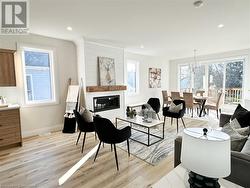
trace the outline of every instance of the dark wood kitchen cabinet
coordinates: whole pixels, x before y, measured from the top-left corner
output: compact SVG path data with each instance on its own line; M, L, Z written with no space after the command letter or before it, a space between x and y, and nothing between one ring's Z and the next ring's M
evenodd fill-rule
M14 60L14 56L15 50L0 49L0 87L3 86L16 86L15 65Z
M0 108L0 150L5 149L7 149L14 146L22 146L21 126L20 120L20 116L19 107L15 108L11 108L5 107L7 108Z

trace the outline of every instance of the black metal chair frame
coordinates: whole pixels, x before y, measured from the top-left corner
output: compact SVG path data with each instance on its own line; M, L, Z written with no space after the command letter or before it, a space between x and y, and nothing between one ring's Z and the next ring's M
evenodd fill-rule
M99 152L101 144L101 143L105 144L103 143L111 144L111 152L114 145L114 149L116 164L117 169L119 172L119 167L117 154L116 145L118 143L120 143L126 140L127 142L128 156L130 156L129 139L131 135L131 127L128 126L122 129L119 129L115 128L115 127L111 121L105 118L98 117L94 117L94 123L96 131L100 141L98 147L94 160L94 162L95 162Z
M76 120L76 121L78 125L79 132L78 137L76 142L76 146L77 145L81 136L81 133L84 132L84 136L83 141L81 152L83 153L84 145L85 147L86 133L89 132L95 132L95 130L94 123L92 122L90 123L85 121L83 117L75 110L74 111L75 116ZM95 140L96 138L96 132L95 134Z

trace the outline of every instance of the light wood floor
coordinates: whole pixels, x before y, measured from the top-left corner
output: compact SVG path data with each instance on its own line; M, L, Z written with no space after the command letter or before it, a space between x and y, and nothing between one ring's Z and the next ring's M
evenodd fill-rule
M87 134L86 144L83 155L81 152L81 141L76 147L75 142L78 134L63 134L60 132L56 132L49 135L43 136L39 136L27 139L24 139L23 147L8 149L9 150L0 151L0 186L1 188L8 184L7 188L26 187L31 188L36 187L53 188L58 187L58 179L99 142L94 139L93 133ZM117 148L120 171L117 173L115 161L114 153L110 151L110 145L104 145L106 146L100 150L96 163L93 163L93 157L72 176L62 187L73 187L71 188L84 187L88 188L95 187L107 188L110 187L138 187L150 187L151 184L157 181L163 176L173 169L173 157L172 155L168 157L156 166L152 166L141 160L133 156L128 157L127 152Z
M77 146L75 144L77 133L73 134L64 134L60 132L56 132L49 135L32 137L24 140L23 146L6 150L0 151L0 188L34 188L32 187L54 188L59 187L58 183L58 179L83 157L86 153L92 149L98 142L92 133L87 134L84 152L82 155L81 149L83 134L81 140ZM166 159L162 160L157 166L152 166L145 162L133 156L128 157L127 152L122 150L117 147L120 171L116 171L116 166L114 153L110 151L110 145L105 145L104 149L101 147L98 157L95 163L93 163L93 157L88 160L62 187L68 188L77 188L79 187L90 188L94 187L99 188L116 188L129 187L134 188L149 187L173 169L173 155L169 155ZM192 120L185 119L187 127L204 125L208 123L208 121L194 120L191 121ZM168 119L165 129L176 129L175 122L172 127Z

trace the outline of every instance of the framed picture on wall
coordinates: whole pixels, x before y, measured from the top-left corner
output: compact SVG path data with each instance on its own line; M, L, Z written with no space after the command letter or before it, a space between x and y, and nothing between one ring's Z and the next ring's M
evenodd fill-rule
M161 88L161 69L159 68L149 68L149 88Z
M113 58L103 57L98 57L99 75L99 82L101 86L114 85L116 84L115 73L115 62Z

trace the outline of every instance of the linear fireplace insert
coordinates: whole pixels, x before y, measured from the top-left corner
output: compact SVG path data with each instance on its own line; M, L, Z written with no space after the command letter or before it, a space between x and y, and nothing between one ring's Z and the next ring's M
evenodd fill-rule
M116 109L120 108L120 95L111 95L113 96L109 96L95 97L93 98L93 102L94 112L97 112L109 110Z

